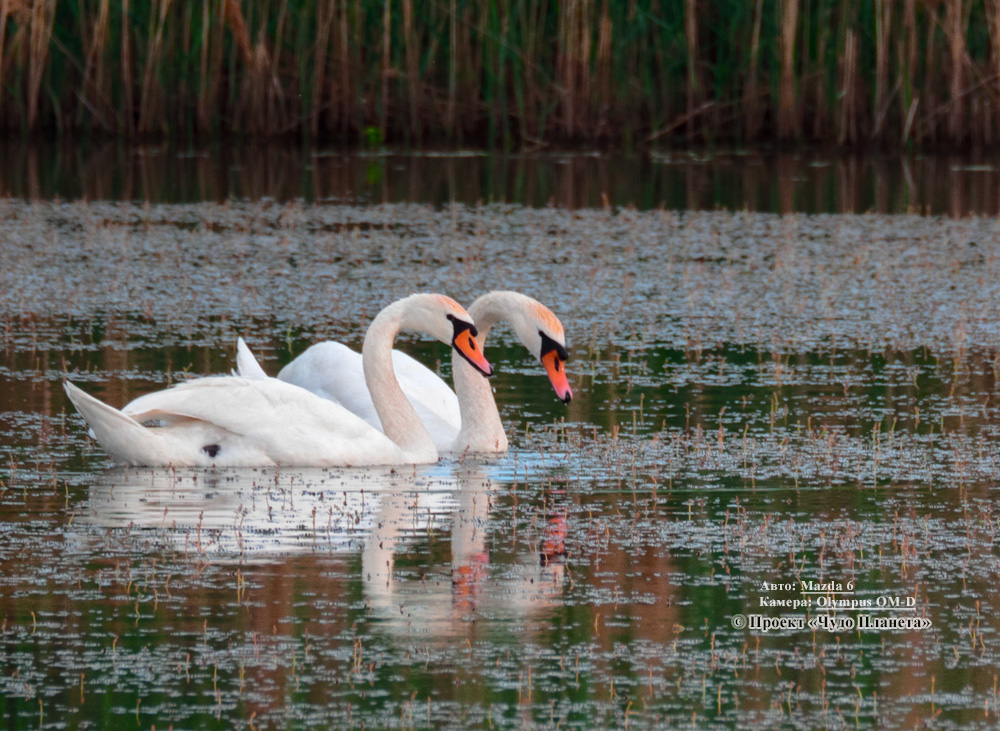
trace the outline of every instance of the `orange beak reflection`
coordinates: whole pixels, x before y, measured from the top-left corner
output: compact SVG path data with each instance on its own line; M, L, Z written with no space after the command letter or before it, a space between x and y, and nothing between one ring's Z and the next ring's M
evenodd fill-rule
M572 391L565 372L564 361L559 357L558 353L553 350L546 353L542 358L542 362L558 398L565 403L569 403L572 398Z
M459 353L466 360L485 376L489 377L493 375L493 370L491 365L485 358L474 337L471 329L464 329L456 333L452 341L452 345Z

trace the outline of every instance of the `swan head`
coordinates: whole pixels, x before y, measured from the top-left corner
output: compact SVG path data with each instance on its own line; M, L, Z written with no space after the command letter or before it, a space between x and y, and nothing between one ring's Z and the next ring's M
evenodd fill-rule
M449 313L446 318L452 322L453 333L451 341L452 347L469 363L485 376L489 377L493 375L492 367L486 360L482 350L477 341L478 331L472 322L456 316Z
M565 364L568 359L563 326L557 316L548 308L536 300L521 294L509 293L517 298L511 298L512 305L506 315L520 340L544 367L557 397L566 404L572 400L572 391L566 375Z
M565 363L568 359L568 353L564 344L556 341L539 329L539 334L542 342L539 359L545 368L551 384L559 399L568 404L572 398L572 391L565 370Z
M401 329L421 331L451 345L461 356L483 375L488 377L493 375L493 368L484 356L481 344L477 341L478 331L472 318L466 310L450 297L434 294L418 294L399 301L403 309L403 315L400 322Z

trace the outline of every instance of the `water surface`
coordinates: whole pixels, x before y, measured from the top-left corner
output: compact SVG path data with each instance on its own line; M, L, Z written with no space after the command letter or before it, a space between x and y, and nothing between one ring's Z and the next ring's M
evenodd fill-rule
M994 727L997 720L997 473L1000 226L993 218L651 211L453 204L358 205L276 201L173 204L0 202L5 235L0 252L0 658L5 720L10 728L119 726L280 728L317 726L490 728L717 727ZM444 291L465 302L492 288L517 288L551 305L567 326L575 398L567 408L555 399L541 370L503 327L490 336L497 398L513 446L507 456L457 459L405 470L144 470L115 467L90 440L60 387L66 377L116 406L158 387L232 368L237 334L246 338L272 373L315 340L333 337L358 347L365 325L384 304L416 290ZM734 628L734 617L890 616L928 618L931 628L884 631ZM821 610L819 593L806 611L766 607L761 600L802 600L799 581L852 585L858 601L900 600L897 611ZM449 354L437 344L409 338L399 344L447 375Z
M993 215L1000 213L1000 166L993 157L981 153L889 155L820 150L780 151L731 149L683 150L656 148L630 152L593 150L580 152L545 150L521 153L493 153L471 150L409 151L378 149L364 152L271 145L126 145L121 143L31 144L0 142L0 195L39 200L127 200L160 203L269 199L361 203L428 203L437 206L449 204L509 203L537 207L551 205L571 208L634 207L639 209L740 210L788 213L916 213L959 217L970 214Z

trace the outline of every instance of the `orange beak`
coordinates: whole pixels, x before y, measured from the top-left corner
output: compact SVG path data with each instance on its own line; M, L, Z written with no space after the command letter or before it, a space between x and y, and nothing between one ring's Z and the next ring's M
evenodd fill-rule
M489 377L493 375L493 370L491 365L485 358L475 339L473 330L467 328L461 330L455 334L452 341L452 345L462 357L485 376Z
M551 383L559 399L568 404L572 398L572 391L565 372L564 362L555 350L551 350L542 357L542 363L545 368Z

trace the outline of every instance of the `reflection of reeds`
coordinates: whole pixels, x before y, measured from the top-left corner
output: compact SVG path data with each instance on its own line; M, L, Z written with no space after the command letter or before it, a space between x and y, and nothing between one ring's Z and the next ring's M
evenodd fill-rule
M1000 12L994 2L891 0L816 0L692 0L666 5L649 0L513 0L509 3L450 0L211 0L195 4L164 0L75 0L0 0L0 129L100 130L123 135L202 136L225 132L263 136L293 134L356 143L359 139L485 141L534 145L563 140L663 140L679 134L690 140L833 139L845 145L869 142L1000 144L1000 39Z

